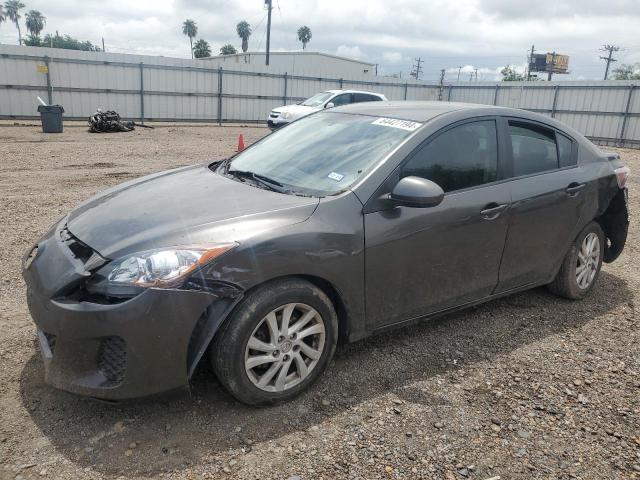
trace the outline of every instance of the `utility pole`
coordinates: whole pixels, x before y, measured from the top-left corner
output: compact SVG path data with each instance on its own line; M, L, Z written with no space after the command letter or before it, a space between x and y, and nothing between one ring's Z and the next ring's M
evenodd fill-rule
M534 58L535 49L534 45L532 45L530 53L528 60L527 75L527 81L531 81L531 66L533 62Z
M422 61L421 58L416 58L418 59L415 59L416 64L414 65L413 66L413 70L410 75L416 79L417 80L419 79L421 74L422 74L421 65Z
M460 81L460 77L462 66L458 66L458 70L457 81L458 82Z
M270 35L271 27L272 5L272 0L264 0L266 6L268 10L267 19L267 27L266 50L266 65L269 66L270 54Z
M608 51L608 56L606 57L600 56L600 60L601 59L606 61L606 67L604 76L604 80L607 80L610 66L612 62L618 61L612 57L613 53L620 50L620 46L610 45L603 45L602 51Z
M445 69L441 69L440 80L439 85L439 89L438 100L441 101L442 101L443 92L444 84L445 73Z
M102 50L103 52L107 51L105 49L104 37L102 37Z
M478 67L474 68L474 71L476 82L478 81L478 68L476 68Z

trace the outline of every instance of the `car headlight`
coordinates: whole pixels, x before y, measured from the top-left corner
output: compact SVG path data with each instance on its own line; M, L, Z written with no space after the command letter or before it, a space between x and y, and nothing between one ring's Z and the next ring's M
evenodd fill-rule
M291 113L289 112L283 112L280 117L283 119L288 119L291 115Z
M114 286L127 286L149 288L174 288L179 286L197 269L235 247L237 243L215 244L205 247L201 246L179 247L146 251L137 253L117 260L104 267L109 271L104 273L108 284Z

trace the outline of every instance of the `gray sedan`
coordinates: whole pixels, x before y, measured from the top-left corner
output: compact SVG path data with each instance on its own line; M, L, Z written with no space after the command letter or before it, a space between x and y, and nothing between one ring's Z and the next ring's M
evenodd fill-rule
M58 222L23 258L29 308L37 327L47 383L72 392L112 400L144 396L185 387L206 352L222 385L242 403L263 404L286 400L308 388L328 366L338 342L354 342L369 335L541 285L566 298L581 299L595 286L602 262L615 261L625 245L628 223L626 181L629 172L616 154L603 153L576 131L551 118L519 110L438 102L377 102L324 110L295 122L227 160L159 173L117 186L85 202Z

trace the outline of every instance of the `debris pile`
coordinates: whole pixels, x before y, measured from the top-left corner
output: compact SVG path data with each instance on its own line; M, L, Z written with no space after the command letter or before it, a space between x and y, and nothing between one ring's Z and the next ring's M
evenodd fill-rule
M125 132L134 131L136 124L132 121L122 121L119 114L114 111L109 111L103 112L102 110L98 109L95 113L91 115L88 122L89 126L89 131L93 133L118 132Z

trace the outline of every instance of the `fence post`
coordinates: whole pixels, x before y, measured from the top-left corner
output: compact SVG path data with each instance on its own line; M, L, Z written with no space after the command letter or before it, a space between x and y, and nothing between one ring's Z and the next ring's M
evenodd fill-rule
M620 135L619 140L619 146L621 147L624 145L626 129L628 122L629 115L633 92L636 86L632 84L629 88L627 99L626 106L621 127Z
M286 105L287 103L288 78L288 74L289 73L285 72L284 77L284 89L283 104Z
M339 81L339 86L342 91L343 88L343 78L340 78Z
M50 59L48 56L44 56L43 58L46 68L46 77L47 89L48 101L49 105L53 104L53 90L51 81L50 70Z
M555 85L554 90L553 105L552 103L551 117L554 118L556 113L557 105L558 94L560 86L559 85Z
M141 63L139 63L140 77L140 119L142 124L144 124L145 115L144 108L144 65L141 61Z
M448 95L447 100L449 103L451 100L452 92L454 87L452 83L449 87Z
M404 88L404 100L407 100L408 89L408 85L405 81Z
M496 84L494 92L493 103L494 106L497 105L497 100L500 86L499 82L498 84Z
M218 110L217 114L218 120L219 125L221 126L222 122L222 88L223 71L222 67L219 67L218 74Z

